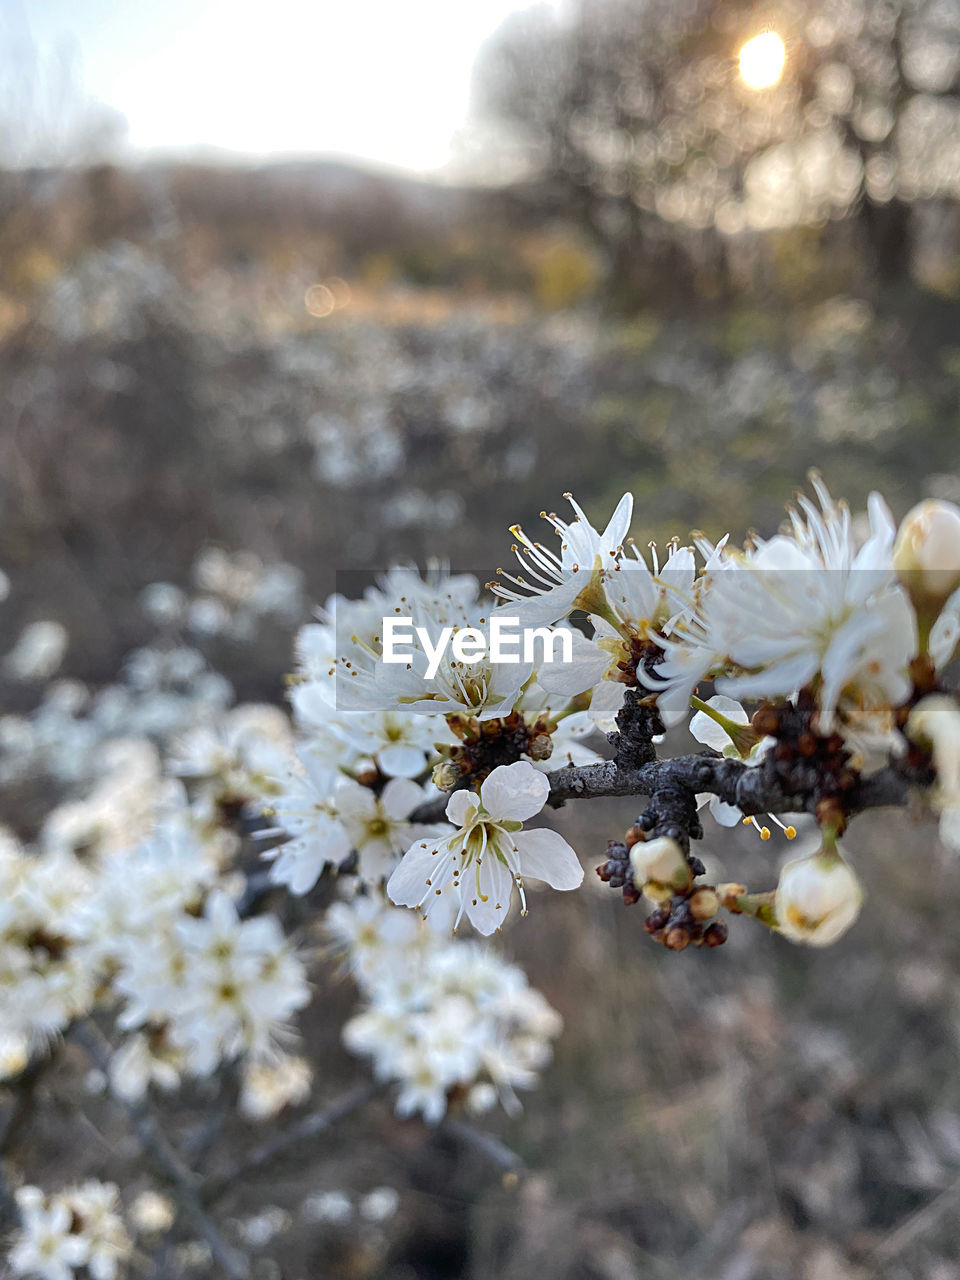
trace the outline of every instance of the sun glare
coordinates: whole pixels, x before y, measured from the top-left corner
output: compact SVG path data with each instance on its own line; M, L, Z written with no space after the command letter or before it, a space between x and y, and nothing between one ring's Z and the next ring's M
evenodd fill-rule
M743 45L739 53L739 69L742 80L750 89L761 90L772 87L778 83L782 75L786 59L786 49L783 41L779 35L771 31L766 31L752 38Z

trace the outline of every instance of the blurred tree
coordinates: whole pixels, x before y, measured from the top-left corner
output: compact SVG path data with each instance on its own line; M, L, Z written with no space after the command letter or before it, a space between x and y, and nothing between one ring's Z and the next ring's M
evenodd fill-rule
M819 223L851 215L861 219L873 276L882 281L902 278L910 262L910 208L914 201L960 195L960 3L956 0L794 0L789 4L739 4L726 0L573 0L560 12L541 6L513 15L483 49L475 72L475 110L518 155L524 177L514 195L579 222L610 255L612 280L634 294L658 282L679 288L711 276L716 284L728 279L728 240L739 233ZM763 30L779 34L787 52L782 75L768 88L750 88L738 70L737 54L744 43Z
M84 90L75 53L68 48L38 49L25 22L14 22L8 14L8 21L0 32L0 133L0 164L3 168L52 167L98 163L116 154L126 134L126 122L116 110L90 97Z

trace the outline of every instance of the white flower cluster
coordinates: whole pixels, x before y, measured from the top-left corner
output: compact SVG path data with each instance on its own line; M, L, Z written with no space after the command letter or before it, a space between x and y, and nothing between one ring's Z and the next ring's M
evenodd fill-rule
M82 859L62 848L31 855L6 837L0 850L3 907L0 911L0 1003L5 1031L30 1045L46 1041L91 1008L99 997L121 1000L116 1022L121 1030L136 1031L117 1052L112 1065L115 1086L126 1097L140 1096L151 1081L172 1088L182 1072L207 1075L222 1061L237 1058L268 1059L290 1034L289 1019L310 1000L304 967L285 939L278 920L269 914L242 921L226 892L217 886L220 869L217 846L201 838L187 813L168 817L138 848Z
M410 914L398 911L373 894L332 905L326 916L327 931L345 952L345 962L365 997L365 1007L344 1026L343 1041L352 1052L372 1059L378 1079L400 1082L396 1108L400 1115L419 1113L430 1122L438 1122L446 1112L451 1095L456 1093L470 1112L480 1114L499 1102L511 1110L518 1105L515 1090L531 1088L551 1056L551 1043L561 1030L562 1020L540 993L529 986L524 971L478 944L443 937Z
M326 867L350 867L372 888L384 881L391 900L457 926L465 916L484 935L501 927L516 889L524 913L528 878L571 889L583 878L575 854L558 834L524 827L548 801L552 768L599 759L580 739L593 728L611 731L630 693L654 708L666 729L686 723L703 743L754 768L788 759L795 750L818 756L827 795L833 770L847 786L879 751L902 757L909 749L908 713L938 682L960 639L960 512L945 503L926 503L909 515L899 531L879 494L859 520L813 476L815 500L800 494L781 532L770 538L671 545L665 559L640 554L629 534L634 500L626 493L601 532L571 497L574 519L546 516L559 545L551 548L513 527L520 570L491 585L496 602L484 601L472 577L394 570L356 601L333 597L318 623L300 632L298 681L292 696L299 733L298 762L270 803L285 842L274 851L273 878L298 894L310 891ZM572 631L568 661L494 660L496 625L509 615L528 628L570 624L587 617L586 629ZM953 815L958 806L942 716L913 721L916 734L940 735L932 750L941 778L939 801ZM836 930L817 930L818 913L754 911L794 940L822 942ZM809 866L830 872L833 893L842 804L822 810L823 841ZM392 619L402 618L410 646L399 663L383 640ZM742 819L740 809L708 795L699 798L723 826ZM451 638L468 631L479 652L471 658ZM793 871L785 880L781 900L810 879ZM453 791L440 824L434 786ZM855 919L861 895L851 889L845 927ZM697 692L706 681L716 692L704 702ZM791 839L796 828L770 815ZM767 839L771 829L748 817ZM945 839L956 826L944 820Z
M85 929L78 907L91 892L91 877L73 854L59 851L36 857L25 852L10 835L1 835L0 840L0 1007L4 1032L26 1044L47 1041L92 1004L96 982L95 973L85 956Z
M212 670L201 652L191 647L154 645L133 651L126 658L122 679L95 691L76 680L58 680L45 687L38 707L29 715L9 714L0 716L0 786L12 786L24 780L46 775L61 783L80 784L93 778L100 747L112 739L148 738L162 747L199 725L215 723L234 700L234 689L223 675Z
M132 1252L132 1245L119 1212L119 1195L116 1185L90 1180L47 1196L37 1186L23 1186L15 1193L22 1224L15 1235L9 1257L12 1274L37 1280L72 1280L77 1273L87 1274L94 1280L116 1280L122 1265Z
M322 621L302 629L298 642L299 674L291 696L299 734L296 766L269 803L278 827L288 838L274 853L273 878L297 893L309 892L326 866L336 866L355 853L359 875L372 886L392 874L404 853L444 841L444 874L432 888L453 908L450 920L466 913L483 933L498 927L509 905L511 885L522 872L513 843L502 847L513 867L505 883L482 884L480 894L441 894L442 885L477 860L456 848L492 829L461 811L464 792L448 815L460 831L442 824L417 822L413 815L440 794L428 779L436 764L457 777L470 772L469 751L483 736L483 722L510 717L511 730L527 739L529 760L495 768L488 781L497 816L519 826L508 795L515 790L526 818L540 812L546 799L546 782L537 772L551 765L590 763L600 758L582 742L593 727L585 711L569 707L569 699L552 695L532 677L531 664L483 665L471 669L447 654L431 676L422 644L411 666L382 664L382 619L406 609L427 632L438 636L445 627L484 627L488 612L479 601L476 579L433 572L424 579L407 570L395 570L357 602L335 597L328 602ZM545 848L552 832L523 833L529 876L550 881L554 869L533 853L534 843ZM488 859L483 881L503 864L495 857ZM573 857L564 841L554 837L560 858ZM422 877L414 906L426 897L426 876ZM412 882L396 891L408 897L415 887ZM569 868L560 878L568 880L576 873Z
M99 745L87 767L97 776L85 795L68 800L46 816L34 848L27 850L6 834L0 840L0 1007L4 1031L3 1065L8 1076L22 1069L32 1049L47 1042L96 1005L114 1009L118 1030L128 1033L110 1065L113 1087L126 1098L140 1097L151 1083L173 1089L184 1073L207 1075L222 1061L243 1058L248 1114L268 1114L303 1092L279 1047L292 1038L291 1019L310 999L305 970L272 914L241 920L233 903L245 883L231 871L241 843L234 819L270 788L270 779L284 770L291 751L289 721L273 707L242 706L183 737L176 755L165 763L149 740L116 738Z
M192 571L196 592L190 595L168 582L151 583L141 594L141 606L147 617L161 629L183 629L198 637L222 636L234 642L247 642L255 638L264 619L270 618L288 626L294 625L306 615L302 572L286 562L264 563L258 556L244 552L230 553L216 545L203 550L195 560Z
M166 927L154 917L153 925L136 941L127 933L119 973L113 984L127 1002L117 1021L125 1029L145 1027L162 1034L166 1050L192 1074L209 1075L220 1063L244 1055L263 1058L273 1055L278 1042L290 1036L289 1019L310 1001L304 966L286 942L278 920L269 914L242 921L227 894L218 890L208 897L200 918L179 911ZM127 1093L133 1093L132 1051L115 1067Z

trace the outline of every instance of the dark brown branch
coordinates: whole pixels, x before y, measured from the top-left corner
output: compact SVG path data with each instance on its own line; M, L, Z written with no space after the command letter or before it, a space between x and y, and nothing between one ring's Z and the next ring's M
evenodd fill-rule
M111 1089L111 1098L123 1109L131 1123L142 1149L159 1177L170 1185L184 1214L190 1218L209 1246L214 1261L231 1280L244 1280L249 1274L249 1262L245 1255L228 1244L205 1210L199 1194L200 1180L197 1174L187 1166L160 1131L147 1103L130 1101ZM109 1082L110 1046L93 1023L77 1022L71 1030L70 1037L84 1049L93 1063Z
M285 1130L252 1149L242 1160L225 1174L207 1179L199 1190L204 1205L214 1203L245 1178L258 1172L286 1153L315 1139L340 1121L372 1100L381 1089L377 1084L365 1083L347 1092L325 1108L312 1112Z

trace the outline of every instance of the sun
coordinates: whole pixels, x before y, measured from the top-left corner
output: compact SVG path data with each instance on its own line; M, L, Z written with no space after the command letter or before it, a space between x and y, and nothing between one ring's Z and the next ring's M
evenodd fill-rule
M778 83L782 75L786 60L786 47L780 36L771 30L759 34L747 41L739 51L739 70L742 79L749 89L760 90L772 87Z

